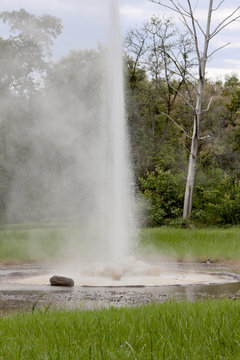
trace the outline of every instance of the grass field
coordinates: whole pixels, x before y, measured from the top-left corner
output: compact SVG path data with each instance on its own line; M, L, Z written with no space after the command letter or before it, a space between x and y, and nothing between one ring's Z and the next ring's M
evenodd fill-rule
M240 259L240 227L224 228L190 229L182 229L176 228L162 227L160 228L150 228L142 229L140 233L140 245L141 251L149 253L156 252L166 256L181 259L193 258L198 261L205 260L209 258L213 260L234 259L232 260ZM71 249L70 243L76 241L79 245L79 249L87 246L83 241L84 237L77 228L70 228L66 227L64 228L15 229L0 229L0 261L5 262L35 262L47 260L54 260L63 256L62 250L64 242Z
M224 228L188 229L184 229L165 227L159 228L147 228L142 230L141 235L141 243L143 250L149 252L156 251L164 255L171 257L175 257L179 259L195 258L197 260L205 260L209 258L213 260L234 259L240 259L240 227Z
M56 229L29 229L25 230L21 229L19 230L0 230L0 261L5 262L31 262L46 260L57 255L58 254L58 250L61 246L63 239L60 231Z
M240 359L240 302L226 299L192 303L188 302L169 302L134 308L109 309L94 311L72 311L56 310L49 308L0 317L0 360L89 360L160 360L164 359L175 360L210 360ZM212 229L180 229L163 227L143 229L141 233L140 251L148 253L153 251L170 257L185 258L192 257L198 260L203 258L222 259L240 259L240 227L225 229L218 228ZM62 228L16 229L0 229L0 261L9 261L18 262L50 260L59 256L63 243L69 238L80 238L78 229Z
M95 311L68 311L52 310L46 311L42 310L31 313L21 313L0 318L0 358L6 360L28 359L47 360L69 360L73 359L114 360L130 359L153 360L172 359L197 360L240 359L240 301L222 300L220 301L208 301L195 303L185 302L179 303L173 302L130 309L126 308Z

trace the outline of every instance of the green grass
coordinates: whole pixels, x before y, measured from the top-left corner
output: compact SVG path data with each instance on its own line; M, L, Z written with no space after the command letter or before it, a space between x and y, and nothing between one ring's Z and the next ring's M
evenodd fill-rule
M175 359L204 360L213 359L240 359L240 301L221 300L192 303L186 302L178 303L174 302L128 309L128 308L102 310L98 311L70 311L52 310L45 312L43 310L32 313L21 313L0 319L0 359L13 360L21 359L56 360L84 359L107 360L135 359L150 360Z
M140 246L143 252L156 252L163 255L180 259L194 258L197 260L202 260L210 258L213 260L234 259L232 260L240 259L240 227L225 228L189 229L184 229L165 227L159 228L147 228L142 230L140 235L141 239ZM84 244L85 235L76 227L66 227L60 228L18 229L0 230L0 261L5 262L38 262L62 259L70 254L69 252L77 247L80 253L86 250L87 246L90 248L95 244Z
M167 256L183 259L189 258L204 259L210 258L214 260L229 259L240 259L240 227L224 228L188 229L184 229L165 227L159 228L147 228L142 230L141 235L141 242L143 250L144 251L152 252L153 250Z
M18 262L39 261L43 260L47 255L50 256L54 254L54 248L59 248L62 239L59 239L58 230L54 229L31 229L27 230L0 230L0 261L11 262ZM59 246L55 245L59 242Z

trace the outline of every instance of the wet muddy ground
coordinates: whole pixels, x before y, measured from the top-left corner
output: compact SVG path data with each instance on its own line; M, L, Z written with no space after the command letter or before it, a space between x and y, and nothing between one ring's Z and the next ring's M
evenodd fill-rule
M69 309L73 308L84 309L93 309L114 306L135 306L157 302L163 302L170 299L183 299L196 300L208 298L217 298L234 296L240 289L240 276L234 269L212 264L188 264L177 264L180 270L190 274L193 270L202 273L213 273L217 276L223 276L225 280L221 283L201 284L147 286L74 286L73 288L59 287L52 287L49 285L45 285L17 283L18 279L26 279L40 274L43 275L48 273L49 269L42 265L22 265L0 266L0 311L2 314L17 310L30 310L39 307L57 307Z

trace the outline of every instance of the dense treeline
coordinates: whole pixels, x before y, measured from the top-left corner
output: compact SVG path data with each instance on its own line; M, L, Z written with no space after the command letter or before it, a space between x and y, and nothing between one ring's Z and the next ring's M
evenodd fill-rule
M153 225L185 223L180 219L184 202L184 218L188 218L192 208L192 221L211 224L238 224L240 219L239 212L240 208L239 197L239 161L240 157L238 131L239 133L239 79L233 75L225 78L225 81L213 81L203 78L197 52L195 39L189 38L188 34L180 34L171 19L154 16L141 27L130 30L127 35L126 44L128 71L128 114L131 132L135 168L140 190L144 197L148 202L150 210L147 219L147 223ZM191 193L194 185L193 208L191 205ZM200 94L199 84L204 87L203 98ZM188 178L184 200L184 189L188 172ZM197 167L194 187L195 164L197 158ZM199 100L202 104L198 110Z
M128 92L128 113L131 132L135 171L140 191L151 206L151 210L148 215L148 223L152 225L173 224L181 218L182 212L188 157L190 149L190 141L184 132L162 114L161 108L165 105L159 92L157 97L147 98L146 92L151 90L152 83L147 76L143 76L141 68L141 74L136 85L135 93ZM240 82L236 76L226 77L224 82L207 82L205 97L206 108L209 98L213 99L210 108L203 116L202 140L200 144L199 157L193 206L192 220L203 223L214 224L238 224L240 220L240 152L239 143L240 120L239 116L240 102ZM188 132L191 131L191 120L182 105L180 97L178 98L172 111L177 112L178 124ZM129 69L131 75L131 63Z
M148 213L148 223L152 225L173 224L181 218L182 212L188 157L190 149L190 142L186 134L162 113L164 102L160 93L149 96L153 83L140 68L134 92L128 91L128 112L132 143L135 171L139 188L144 197L148 200L152 210ZM240 220L240 149L239 145L240 123L239 111L240 107L240 81L236 76L227 77L223 82L208 81L205 93L205 107L212 96L212 102L210 107L203 117L202 139L200 147L193 207L192 220L203 223L214 224L238 224ZM178 124L190 134L191 128L191 120L179 97L171 111L177 113ZM128 78L131 78L131 61L128 70Z
M73 173L70 167L77 160L67 158L58 145L58 140L66 149L73 144L58 138L54 146L49 142L48 131L54 131L55 121L59 121L64 125L64 121L71 122L76 113L88 113L80 138L87 143L88 133L95 134L92 130L96 126L97 112L91 103L98 104L102 81L101 63L105 49L72 52L67 56L56 63L51 62L51 47L55 38L61 33L62 27L60 20L50 16L35 17L22 10L18 12L0 14L0 19L10 24L11 36L7 39L0 38L0 89L1 93L0 104L0 222L34 221L51 216L51 207L48 203L48 193L57 192L50 185L59 174L71 173L74 180L71 184L81 192L81 183L78 179L78 173ZM194 66L191 41L183 34L176 38L176 29L169 19L161 20L155 17L144 25L144 32L131 30L126 39L126 69L125 73L126 93L126 112L130 134L132 159L139 201L143 210L143 217L148 225L181 224L182 212L188 160L191 142L192 114L181 96L187 90L180 77L174 76L174 65L166 54L169 47L178 49L182 57L183 68L187 71ZM204 96L204 105L207 110L203 116L196 182L193 203L192 221L204 224L240 224L240 80L235 76L229 76L223 81L207 81ZM54 206L60 209L58 215L64 217L60 206L70 194L76 203L77 199L69 186L64 196L58 193L57 202ZM48 170L54 168L54 174L47 183L39 175L46 165L41 163L47 158L42 155L44 151L47 156ZM31 171L33 151L39 158L39 174ZM39 144L37 128L43 132L42 119L46 131L43 144ZM157 47L153 40L158 28L162 43ZM27 210L22 204L18 195L21 191L29 206ZM57 120L50 113L57 108L59 116ZM148 46L141 55L138 51L144 50L143 43ZM44 214L45 205L50 213ZM72 213L76 209L72 203ZM36 205L40 198L42 203Z

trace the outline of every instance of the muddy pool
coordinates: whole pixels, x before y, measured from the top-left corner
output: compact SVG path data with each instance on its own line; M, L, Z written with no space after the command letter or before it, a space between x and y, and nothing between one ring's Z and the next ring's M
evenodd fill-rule
M114 306L135 306L157 302L163 302L170 299L187 299L195 301L199 299L229 297L234 296L240 289L240 275L232 269L213 264L176 263L174 264L165 264L162 271L154 264L147 265L140 270L135 268L116 277L116 270L109 268L84 269L80 274L76 272L71 274L75 282L75 286L71 288L50 286L49 279L53 274L64 275L69 275L68 271L48 265L8 265L0 266L0 312L4 314L11 311L20 310L30 310L34 307L57 307L69 309L75 308L82 309L93 309Z

